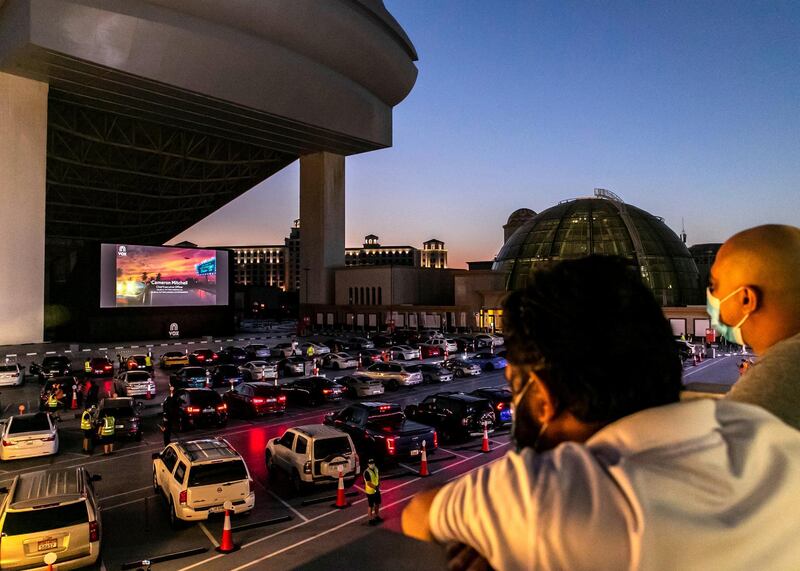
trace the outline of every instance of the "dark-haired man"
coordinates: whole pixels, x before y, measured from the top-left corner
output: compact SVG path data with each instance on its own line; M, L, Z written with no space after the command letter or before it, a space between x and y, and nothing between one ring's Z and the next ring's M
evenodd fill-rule
M403 530L413 537L466 544L497 569L794 569L800 559L800 520L789 506L800 508L800 434L760 408L745 404L707 399L678 403L682 373L669 326L655 300L633 268L620 259L592 256L564 262L536 274L530 287L510 294L504 304L504 331L510 364L505 373L513 394L514 420L512 434L518 449L442 488L417 495L403 513ZM466 549L457 556L470 558Z

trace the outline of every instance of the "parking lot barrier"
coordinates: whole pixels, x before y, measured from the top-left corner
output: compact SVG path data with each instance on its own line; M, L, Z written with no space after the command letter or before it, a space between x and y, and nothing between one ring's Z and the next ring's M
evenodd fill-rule
M286 515L271 519L239 525L233 528L232 527L232 532L239 532L251 529L273 525L289 521L292 519L290 515Z
M149 568L150 565L162 562L164 562L206 553L209 549L206 547L200 547L187 550L175 552L154 556L147 559L144 559L132 562L123 563L121 567L123 571L140 568L141 567Z

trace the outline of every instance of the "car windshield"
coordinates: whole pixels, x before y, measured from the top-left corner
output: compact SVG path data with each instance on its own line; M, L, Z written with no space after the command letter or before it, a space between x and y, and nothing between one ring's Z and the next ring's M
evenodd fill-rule
M321 439L316 440L314 446L314 457L317 459L323 459L335 455L350 453L351 451L349 440L345 436L341 437L337 437Z
M67 361L65 357L57 357L59 356L54 357L45 357L42 362L42 367L50 367L66 365Z
M195 368L190 368L184 369L184 374L188 376L205 376L205 369L198 367L193 367Z
M0 372L16 372L18 368L14 365L0 365Z
M177 352L168 352L163 355L163 356L169 358L177 358L182 357L185 355L183 353Z
M189 487L212 485L249 479L243 460L236 460L217 463L196 465L191 468L189 476Z
M405 370L411 372L418 372L424 370L421 365L411 365L405 367Z
M133 361L140 365L144 365L146 361L145 357L143 356L133 356L135 357L130 357L129 360Z
M129 418L135 415L134 409L131 407L110 407L108 408L103 408L101 412L101 416L112 416L116 419L125 418Z
M238 376L239 372L238 368L232 365L224 365L217 368L217 372L225 376Z
M212 406L221 403L221 398L219 394L211 390L203 391L189 393L191 403L196 405L205 406Z
M39 431L49 431L51 427L45 413L38 413L32 416L24 416L12 417L9 429L9 434L15 434Z
M148 373L144 372L131 372L126 375L126 380L136 382L145 381L149 379Z
M268 397L272 397L280 394L281 390L279 387L267 386L262 386L258 387L254 387L254 394L257 396Z
M80 501L75 503L53 507L17 512L11 511L7 512L2 532L10 536L29 534L53 530L81 524L88 522L88 513L85 501Z

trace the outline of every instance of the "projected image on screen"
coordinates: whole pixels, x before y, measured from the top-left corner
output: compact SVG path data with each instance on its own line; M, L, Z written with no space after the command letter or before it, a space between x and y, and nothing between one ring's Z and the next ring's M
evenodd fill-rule
M172 306L217 305L217 251L207 250L128 245L116 245L116 306Z

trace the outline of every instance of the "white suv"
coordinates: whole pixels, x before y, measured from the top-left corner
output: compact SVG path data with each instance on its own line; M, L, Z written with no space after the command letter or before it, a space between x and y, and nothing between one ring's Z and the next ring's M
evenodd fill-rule
M359 374L381 381L388 390L396 390L401 386L412 386L422 383L423 377L421 372L407 370L410 365L394 362L385 363L383 362L376 362L371 365L365 370L359 372Z
M348 486L352 484L360 470L358 457L351 437L346 433L334 428L321 424L311 424L288 429L281 437L270 440L265 451L265 462L271 479L275 476L277 470L285 472L289 477L296 492L301 493L309 486L315 484L333 483L337 481L340 467Z
M437 338L433 338L428 341L428 344L439 348L443 353L446 351L451 353L457 351L458 347L456 343L453 339Z
M168 505L171 525L177 527L181 521L195 521L208 519L210 514L224 512L225 501L232 501L234 514L248 512L254 508L255 495L252 489L252 480L245 462L239 453L225 440L218 437L171 443L161 453L153 454L153 490L163 493Z

